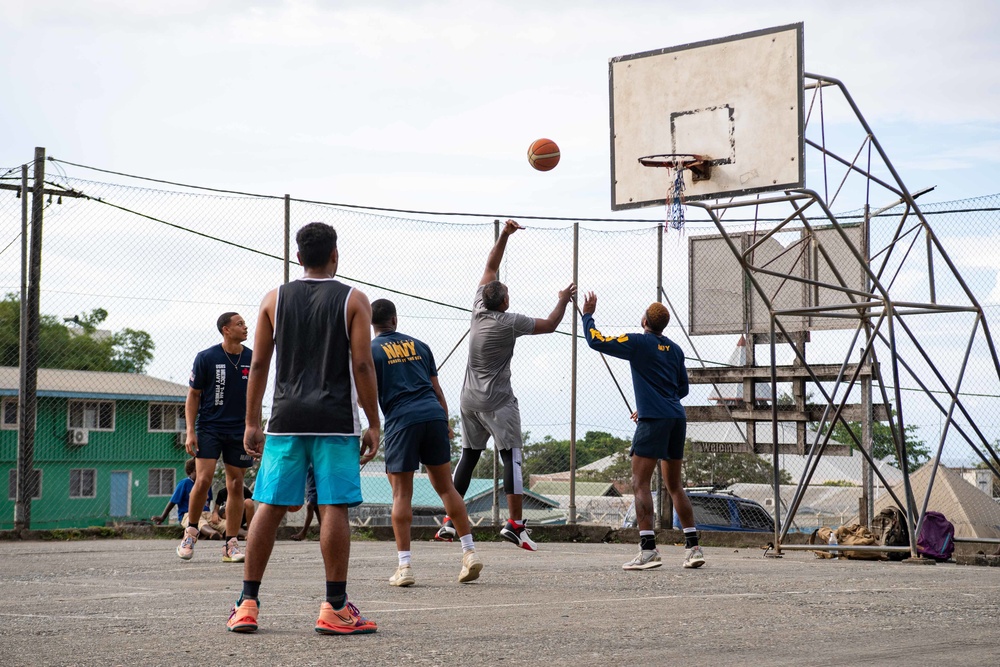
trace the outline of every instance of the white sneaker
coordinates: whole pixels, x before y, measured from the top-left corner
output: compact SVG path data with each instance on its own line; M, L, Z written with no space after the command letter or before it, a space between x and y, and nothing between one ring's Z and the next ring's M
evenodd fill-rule
M684 568L697 568L703 566L705 563L704 555L701 546L695 546L685 551L685 559L683 565Z
M199 533L198 529L194 527L189 526L185 528L184 537L181 543L176 549L176 553L181 559L188 560L192 559L194 546L197 542Z
M483 567L483 564L474 550L463 553L463 565L458 580L461 583L466 583L477 579Z
M509 519L500 532L500 536L521 548L530 551L537 551L537 545L529 536L531 531L526 527L527 521L525 521L522 527L518 528Z
M390 585L398 587L407 587L412 585L416 582L410 565L400 565L393 576L389 580Z
M643 570L656 568L662 566L662 561L658 550L641 550L637 556L632 560L622 565L622 570Z
M231 537L224 546L222 562L244 562L245 556L239 546L238 539L235 537Z

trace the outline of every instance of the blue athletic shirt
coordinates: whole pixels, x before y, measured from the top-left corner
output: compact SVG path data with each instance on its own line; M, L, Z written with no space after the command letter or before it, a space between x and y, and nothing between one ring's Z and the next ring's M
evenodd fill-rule
M630 362L637 411L639 419L687 418L680 399L687 395L689 390L688 377L681 348L668 338L650 333L630 333L615 337L606 337L598 330L591 314L584 314L582 320L587 343L591 348L613 357L624 359Z
M189 477L185 477L182 481L177 484L169 502L176 504L178 515L179 522L189 510L189 505L190 493L194 485L194 480ZM202 512L210 512L210 505L212 498L212 490L209 488L207 499Z
M252 357L252 350L244 346L240 355L227 355L221 344L217 344L201 352L196 356L189 381L189 387L201 391L200 401L196 425L198 432L209 432L217 434L242 436L245 428L246 398L247 383Z
M447 420L447 416L433 389L431 378L437 375L433 356L428 346L419 340L396 332L379 334L372 340L372 350L377 378L379 403L385 418L385 435L390 434L413 424L437 420Z

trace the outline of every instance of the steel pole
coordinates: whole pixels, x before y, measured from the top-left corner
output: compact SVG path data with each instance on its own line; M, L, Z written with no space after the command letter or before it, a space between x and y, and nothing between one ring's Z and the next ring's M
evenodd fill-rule
M576 312L572 312L571 353L571 395L570 418L570 469L569 510L568 523L574 525L577 521L575 497L576 487L576 470L577 466L576 451L577 392L577 366L578 320ZM579 223L574 223L573 230L573 282L575 286L578 282L579 252Z

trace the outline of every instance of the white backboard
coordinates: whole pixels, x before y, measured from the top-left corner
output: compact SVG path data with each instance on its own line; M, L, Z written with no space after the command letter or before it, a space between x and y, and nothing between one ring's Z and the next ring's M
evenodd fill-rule
M665 204L670 180L667 169L644 167L637 162L640 157L674 152L708 156L712 177L694 183L690 171L685 171L685 199L700 200L800 187L804 182L802 23L610 59L611 190L613 211Z

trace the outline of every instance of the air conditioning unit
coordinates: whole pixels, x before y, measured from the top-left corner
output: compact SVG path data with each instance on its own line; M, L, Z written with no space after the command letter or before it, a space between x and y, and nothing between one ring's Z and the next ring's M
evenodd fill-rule
M87 445L89 441L89 430L83 429L69 429L67 436L67 444L75 446Z
M178 448L184 449L186 445L186 432L177 432L175 435L175 443Z

